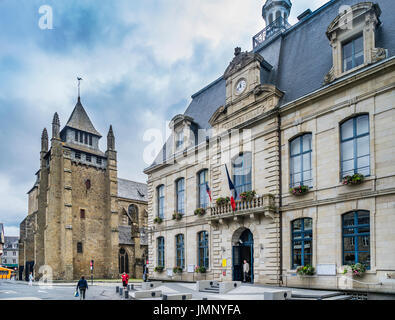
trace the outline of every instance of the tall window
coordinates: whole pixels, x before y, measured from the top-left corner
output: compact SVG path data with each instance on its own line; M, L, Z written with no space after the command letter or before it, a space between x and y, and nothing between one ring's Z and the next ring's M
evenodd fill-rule
M183 214L185 213L185 180L183 177L176 182L176 186L177 204L177 212Z
M124 272L129 273L129 266L128 255L125 249L123 248L121 248L119 252L119 273L123 273Z
M368 269L370 266L370 213L367 211L357 211L345 214L342 216L343 235L343 264L348 265L358 263L363 263Z
M369 122L369 115L362 115L350 119L341 124L340 131L341 129L341 178L358 173L368 176L370 173L370 145Z
M344 44L343 45L342 49L343 59L343 72L354 68L364 63L364 54L363 41L363 37L364 36L360 35L359 36L348 42Z
M311 143L312 139L312 134L305 134L294 139L290 143L290 188L296 187L302 185L308 186L312 186L312 163L311 159L312 151Z
M78 132L76 129L75 134L75 141L79 142L78 141Z
M198 186L199 192L199 207L202 208L206 208L208 207L209 199L207 191L208 175L208 170L204 170L200 172L198 176L199 182Z
M157 238L157 266L165 267L165 254L164 249L165 251L164 237L161 237Z
M182 268L182 270L185 266L184 251L184 235L180 234L176 236L176 266Z
M251 191L252 187L252 181L251 177L252 177L251 171L252 167L252 156L251 152L246 152L242 154L232 161L233 173L233 179L235 188L238 195L239 200L241 193L247 191Z
M292 258L292 269L296 269L299 265L300 266L312 265L312 218L305 218L301 219L298 219L292 222Z
M198 262L200 267L204 267L208 270L209 264L208 245L208 233L205 231L201 231L203 232L198 233Z
M83 246L82 242L78 242L77 245L77 253L83 253Z
M157 188L158 200L158 217L164 219L164 186L162 185Z
M184 133L182 129L180 132L176 133L176 151L178 151L182 149L184 145Z

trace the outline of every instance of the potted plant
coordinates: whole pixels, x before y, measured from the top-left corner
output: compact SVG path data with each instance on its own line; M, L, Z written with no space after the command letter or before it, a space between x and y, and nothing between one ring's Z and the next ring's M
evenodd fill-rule
M242 192L240 195L241 200L244 201L250 201L254 199L256 195L256 191L253 190L251 191Z
M342 181L342 184L345 185L356 185L361 184L364 180L364 175L357 173L351 176L349 175L344 177Z
M178 221L182 219L183 215L182 213L175 212L172 217L173 220L178 220Z
M298 267L296 271L298 275L303 276L311 276L315 274L315 268L313 266L309 265L304 265L306 266L302 266Z
M154 223L158 223L159 224L163 222L163 219L161 217L157 217L154 219Z
M207 211L203 208L198 208L194 211L194 215L196 215L203 216L206 212Z
M230 198L228 197L219 197L216 201L216 205L218 206L222 206L226 205L230 203Z
M183 271L184 270L180 267L174 267L173 270L174 275L175 274L179 273L180 275Z
M299 185L301 186L295 186L297 187L290 188L290 193L291 193L296 196L305 194L309 191L309 187L304 185Z
M154 268L154 272L162 273L164 271L164 267L162 266L157 266Z
M206 268L202 266L196 266L195 271L197 273L206 273Z
M365 265L360 263L355 263L357 264L353 264L348 267L345 267L344 270L343 274L348 274L346 273L350 272L352 276L362 277L365 273L366 271L366 267Z

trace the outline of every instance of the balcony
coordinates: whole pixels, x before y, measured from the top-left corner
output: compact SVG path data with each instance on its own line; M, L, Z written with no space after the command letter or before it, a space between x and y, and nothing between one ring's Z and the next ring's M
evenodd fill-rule
M207 218L209 221L213 221L222 223L224 219L232 219L236 220L246 216L252 218L260 216L265 216L273 218L277 210L275 203L275 198L272 194L268 194L257 197L250 201L236 201L236 208L234 212L230 204L221 206L213 207L209 208L209 214Z
M253 47L254 49L264 42L267 39L273 36L278 33L282 32L290 28L291 26L283 17L279 17L261 31L256 35L253 38Z

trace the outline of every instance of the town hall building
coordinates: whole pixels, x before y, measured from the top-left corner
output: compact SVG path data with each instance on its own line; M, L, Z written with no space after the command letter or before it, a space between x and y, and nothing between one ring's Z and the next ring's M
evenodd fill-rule
M353 0L331 0L315 11L307 10L298 16L299 22L292 26L288 22L292 4L289 0L266 0L262 13L267 26L252 39L253 49L245 52L236 47L233 59L222 76L192 96L192 100L184 114L176 115L170 123L172 134L156 159L145 171L148 176L149 269L152 278L166 280L245 280L251 283L370 292L395 293L395 147L395 20L392 0L363 1ZM231 182L235 188L235 208L229 202ZM244 279L242 269L244 259L249 265L249 277Z

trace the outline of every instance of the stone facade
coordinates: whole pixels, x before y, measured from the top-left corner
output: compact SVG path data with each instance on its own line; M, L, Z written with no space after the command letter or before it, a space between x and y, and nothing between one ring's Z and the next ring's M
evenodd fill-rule
M49 270L54 280L68 280L79 279L81 275L91 276L90 261L94 261L93 277L98 278L118 278L121 272L127 271L131 277L142 277L142 265L147 255L147 245L140 244L140 232L132 232L134 228L145 230L147 223L144 214L147 205L146 194L146 185L117 178L117 153L115 149L115 139L111 126L108 136L107 152L103 154L98 147L98 141L102 136L95 130L78 97L78 102L66 126L60 132L60 121L55 113L52 128L51 148L48 148L48 135L45 128L42 135L41 164L34 187L29 192L28 216L20 225L20 253L19 262L21 278L26 277L30 271L34 272L35 278L39 278ZM140 218L132 219L127 212L131 206L137 206ZM127 250L127 265L120 266L120 250ZM126 231L122 226L121 217L127 211ZM123 185L121 197L118 188L119 183Z
M222 77L193 96L193 101L185 114L190 124L183 123L183 129L198 136L193 144L189 138L183 152L175 152L174 137L169 139L159 156L145 172L148 176L149 265L151 278L171 280L236 280L240 246L244 240L252 254L242 253L252 264L252 279L256 283L340 290L356 290L394 293L395 254L392 249L395 243L392 230L395 226L394 211L395 187L395 151L393 122L395 115L395 56L374 60L365 52L376 47L374 34L380 35L378 19L381 13L379 5L390 6L389 1L381 0L376 6L371 3L356 4L349 9L359 19L354 25L363 35L364 63L350 70L342 70L339 66L339 48L334 48L334 38L330 38L332 47L323 51L321 59L335 62L336 74L324 83L326 72L320 72L317 87L297 96L293 93L311 84L306 80L315 69L294 75L294 82L281 78L283 70L279 67L281 54L284 68L288 53L280 47L293 42L292 37L306 36L303 29L309 18L300 22L298 27L284 34L278 34L265 42L254 52L235 51L235 57ZM369 151L368 172L360 185L344 185L342 178L342 163L341 124L360 115L368 115L368 140L365 146ZM368 236L359 238L368 253L368 269L363 277L358 279L345 275L343 221L344 214L360 211L369 212ZM306 194L298 196L291 193L291 141L306 133L311 134L311 185ZM225 164L234 180L237 158L247 153L251 154L251 184L248 188L257 192L252 201L236 201L235 211L230 205L216 206L215 201L230 194ZM293 244L292 223L304 218L312 218L311 264L317 269L314 276L299 276L292 260L299 242ZM208 170L208 182L213 200L202 217L194 214L200 203L198 174L204 169ZM343 14L333 14L335 4L330 3L316 14L311 14L309 26L313 32L318 32L317 25L332 21L330 31ZM208 266L206 274L198 274L193 271L199 264L198 234L202 231L208 232ZM171 218L177 207L176 182L181 178L185 179L185 213L179 221ZM184 235L184 270L180 276L171 273L177 262L176 236L180 234ZM164 272L154 272L154 268L162 263L159 258L158 238L164 238ZM164 186L164 220L158 224L159 205L158 186ZM387 39L388 52L394 52L393 43ZM246 243L245 231L252 235ZM360 20L366 21L364 30ZM202 131L197 132L190 123Z

